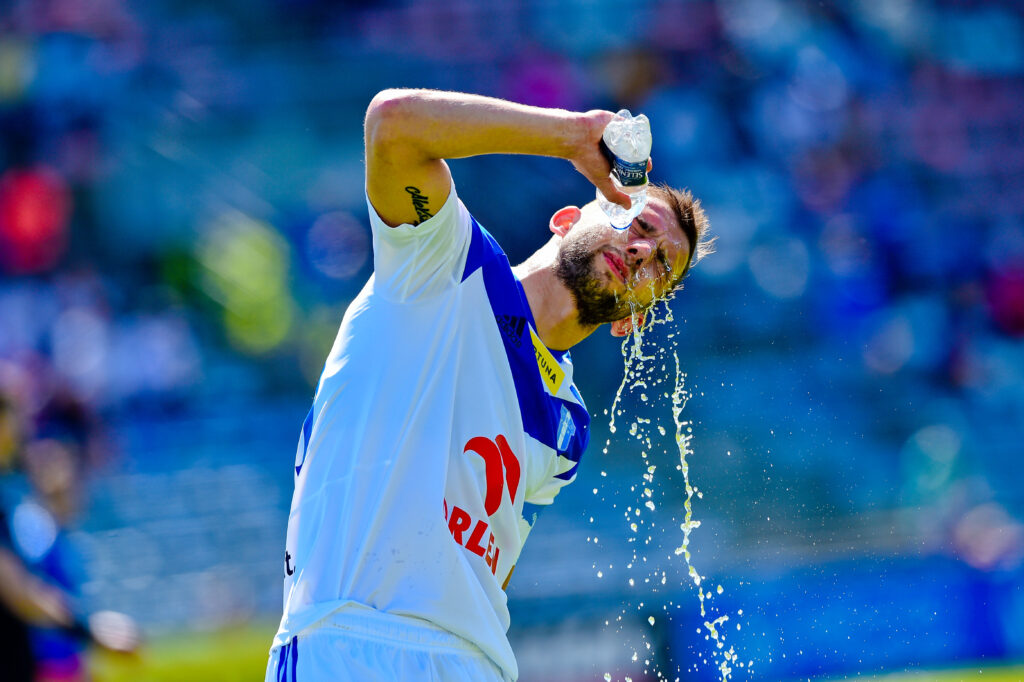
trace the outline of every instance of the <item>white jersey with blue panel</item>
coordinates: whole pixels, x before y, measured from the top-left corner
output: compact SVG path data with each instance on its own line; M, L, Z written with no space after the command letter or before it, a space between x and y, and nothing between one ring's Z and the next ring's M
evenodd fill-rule
M352 603L433 623L477 645L511 680L517 677L517 665L506 636L509 620L504 589L535 518L530 505L549 505L562 487L573 480L588 440L589 415L573 382L570 354L549 351L539 339L525 294L503 251L460 202L454 187L437 215L417 225L386 226L370 206L375 272L347 310L302 430L295 465L295 489L289 518L285 556L284 613L274 646L280 646Z

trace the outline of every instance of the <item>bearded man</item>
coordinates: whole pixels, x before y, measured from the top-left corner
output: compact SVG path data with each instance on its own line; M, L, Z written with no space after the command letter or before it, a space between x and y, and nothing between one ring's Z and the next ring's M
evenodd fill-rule
M648 205L624 232L614 229L595 202L560 209L550 218L551 239L526 261L513 269L501 248L459 200L445 159L504 153L566 158L611 201L629 208L631 198L614 185L599 143L613 113L597 110L581 113L532 107L474 95L417 90L387 90L372 99L365 120L366 194L373 237L374 273L346 311L300 435L284 560L284 614L269 657L266 680L425 680L482 681L515 680L519 673L506 634L510 620L504 591L539 507L551 504L561 488L574 480L589 434L589 414L573 382L569 349L607 322L615 335L628 335L650 305L672 290L706 249L706 216L689 192L651 186Z

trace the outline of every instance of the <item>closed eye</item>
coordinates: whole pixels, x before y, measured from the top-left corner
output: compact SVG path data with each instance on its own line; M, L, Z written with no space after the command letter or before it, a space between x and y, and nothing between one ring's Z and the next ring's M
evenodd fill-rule
M672 270L671 265L664 250L659 248L656 253L656 258L661 265L663 270L663 277L670 278L672 274Z
M642 230L645 234L650 234L656 231L653 226L645 220L639 217L635 219L640 226Z

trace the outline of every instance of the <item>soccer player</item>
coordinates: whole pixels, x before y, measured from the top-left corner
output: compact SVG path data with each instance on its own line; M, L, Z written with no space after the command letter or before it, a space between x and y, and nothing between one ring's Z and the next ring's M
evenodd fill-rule
M612 113L541 109L473 95L427 91L388 90L372 99L365 120L366 190L373 237L374 273L346 312L300 435L284 559L284 614L270 654L267 681L374 680L515 681L518 667L506 636L509 620L504 590L540 505L548 505L573 478L588 440L589 415L573 382L569 348L607 322L615 335L627 335L644 310L678 284L703 249L706 217L690 193L654 186L647 207L624 233L614 230L596 203L559 209L550 220L551 239L524 263L512 269L500 247L460 201L445 159L497 153L530 154L565 158L612 201L628 207L630 198L614 187L599 142Z

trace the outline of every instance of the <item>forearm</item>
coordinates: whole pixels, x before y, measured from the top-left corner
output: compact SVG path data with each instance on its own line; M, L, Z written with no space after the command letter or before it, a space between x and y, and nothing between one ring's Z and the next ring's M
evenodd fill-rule
M5 549L0 549L0 600L13 612L28 623L44 626L69 626L72 622L72 617L59 590L47 585L30 574L13 554Z
M388 90L377 95L368 107L365 129L367 194L380 217L389 225L421 222L437 212L449 196L452 178L444 160L494 153L541 155L566 159L611 200L628 206L630 199L615 187L609 178L610 166L600 151L599 145L604 128L614 115L610 112L594 110L583 113L534 107L476 95L420 90Z
M368 150L387 145L400 148L407 154L429 160L461 158L478 155L499 153L540 155L571 159L588 137L589 121L586 114L529 106L477 95L421 90L387 90L375 96L367 113L366 130Z

